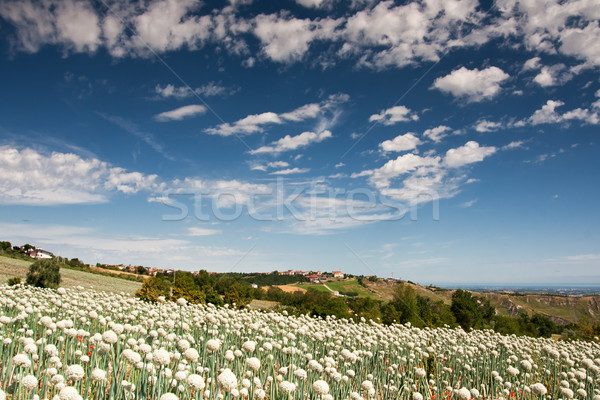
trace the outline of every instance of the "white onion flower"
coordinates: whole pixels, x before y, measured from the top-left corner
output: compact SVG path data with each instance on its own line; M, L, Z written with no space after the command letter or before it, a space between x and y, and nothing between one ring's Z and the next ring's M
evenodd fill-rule
M323 395L328 394L330 389L329 385L326 381L322 380L318 380L314 382L312 386L312 390L318 395Z
M217 380L218 385L226 392L230 392L238 386L237 378L230 369L225 369L218 375Z

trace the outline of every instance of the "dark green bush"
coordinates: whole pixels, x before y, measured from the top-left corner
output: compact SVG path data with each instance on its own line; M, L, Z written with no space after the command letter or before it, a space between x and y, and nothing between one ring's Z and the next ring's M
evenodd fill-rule
M33 286L45 288L58 288L61 280L60 271L60 265L56 259L45 259L41 260L37 260L31 264L26 277L26 283Z

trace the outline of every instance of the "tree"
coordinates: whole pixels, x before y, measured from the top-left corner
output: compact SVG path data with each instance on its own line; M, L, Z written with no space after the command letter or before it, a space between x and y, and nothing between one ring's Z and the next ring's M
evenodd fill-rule
M195 304L200 303L204 304L206 301L205 294L196 283L192 274L184 271L175 271L175 284L173 287L173 300L184 298L189 302Z
M136 291L136 296L144 300L152 302L157 302L159 297L162 296L168 297L170 290L170 286L165 280L158 277L152 277L145 280L141 288Z
M60 271L60 266L57 260L53 258L54 259L49 259L37 260L32 263L26 277L26 283L33 286L45 288L58 288L61 280Z
M476 328L480 326L482 317L476 298L472 296L470 292L459 289L452 295L452 300L451 309L458 323L463 329L467 330L470 328Z
M10 252L12 249L12 245L10 242L6 241L1 241L0 244L0 251L3 252Z
M250 299L246 295L243 287L239 283L235 282L229 286L226 290L224 294L224 302L231 305L235 304L238 307L242 307L249 303Z

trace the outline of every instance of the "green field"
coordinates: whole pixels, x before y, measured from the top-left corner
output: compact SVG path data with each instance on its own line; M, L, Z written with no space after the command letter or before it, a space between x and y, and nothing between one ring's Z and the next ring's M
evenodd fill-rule
M63 268L61 272L62 281L60 286L69 288L70 287L82 286L88 288L92 286L97 290L101 290L120 293L121 292L134 294L136 290L140 288L142 284L139 282L105 276L82 271ZM4 284L9 279L13 277L20 277L24 282L31 261L29 261L0 256L0 284Z
M376 295L370 292L366 289L360 285L356 279L350 279L346 280L337 280L329 281L325 282L326 287L322 284L297 284L293 286L309 290L310 289L319 291L324 292L330 293L332 292L326 288L329 287L332 291L345 292L354 292L358 293L358 297L377 297Z
M304 284L300 284L290 285L293 286L298 287L307 290L315 290L317 291L331 293L326 287L321 284L305 283Z

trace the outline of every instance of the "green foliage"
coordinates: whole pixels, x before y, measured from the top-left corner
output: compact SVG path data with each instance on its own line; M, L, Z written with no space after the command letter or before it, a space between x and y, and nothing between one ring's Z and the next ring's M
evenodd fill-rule
M73 258L66 263L73 268L77 268L82 269L86 268L87 270L88 266L84 263L82 262L77 258Z
M473 296L470 292L459 289L454 292L452 299L451 310L458 324L465 330L472 329L480 329L485 327L493 318L495 311L488 299L481 297L481 298Z
M379 321L382 315L381 310L381 302L374 300L370 298L352 298L347 300L347 304L353 312L356 319L365 318L366 320L370 320Z
M135 295L143 300L153 302L157 302L160 296L167 297L169 294L170 286L165 280L158 277L152 277L146 280L145 280L141 288L137 291L136 291Z
M137 266L135 272L137 274L142 275L146 275L148 274L148 270L142 266Z
M19 277L14 277L7 280L7 285L12 286L13 286L17 285L21 283L21 278Z
M175 283L172 287L172 296L169 297L174 300L181 298L185 299L191 303L199 303L203 304L206 303L206 297L204 292L196 283L192 274L181 271L175 271Z
M248 291L243 288L240 284L234 281L225 291L224 296L224 302L230 305L234 305L238 307L242 307L248 304L252 299L247 295Z
M201 285L193 274L183 271L176 271L174 275L160 275L146 279L140 289L136 292L136 296L146 301L155 302L162 296L167 300L175 301L180 298L184 298L189 302L194 304L201 303L201 304L210 303L217 305L222 305L223 301L210 285Z
M37 260L30 265L26 278L26 283L33 286L45 288L58 288L61 280L60 273L60 266L57 260L53 258L54 259L49 259Z

